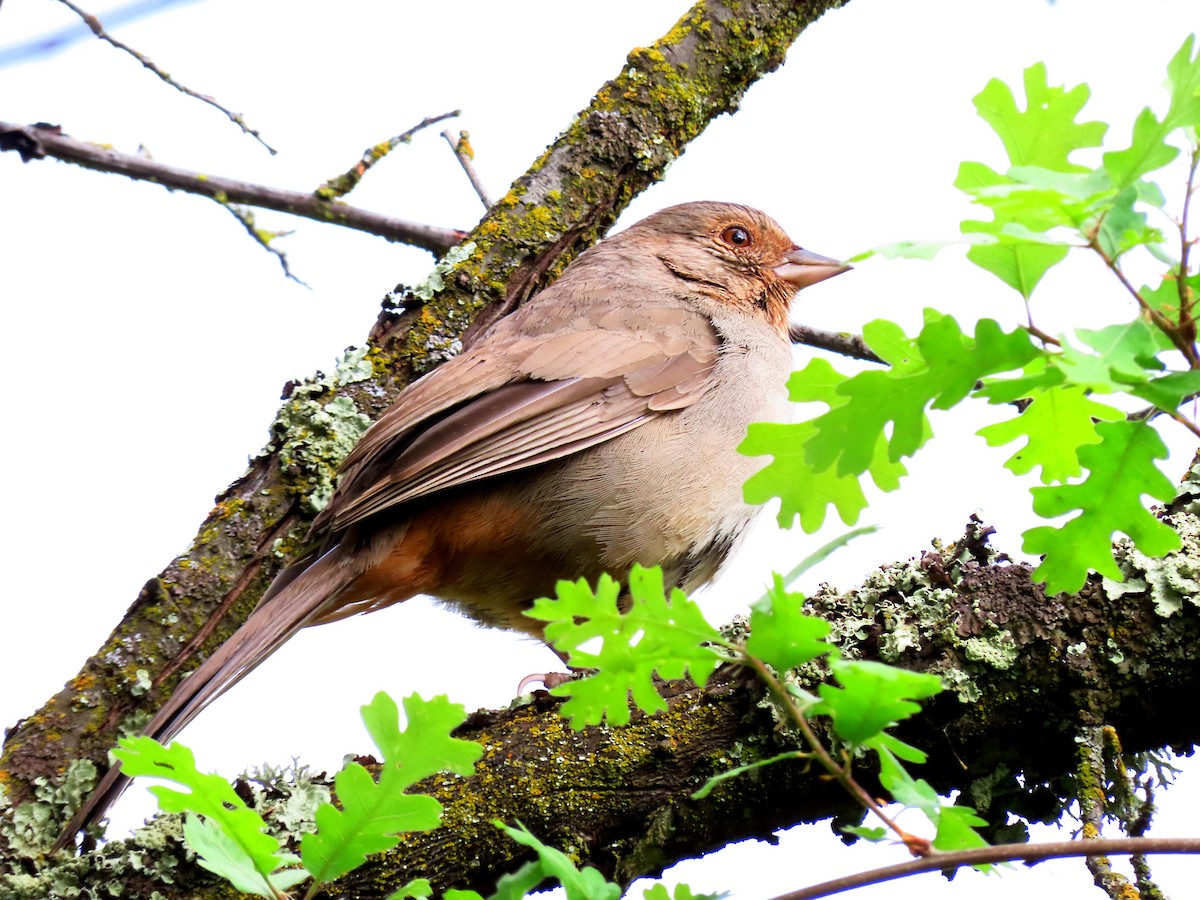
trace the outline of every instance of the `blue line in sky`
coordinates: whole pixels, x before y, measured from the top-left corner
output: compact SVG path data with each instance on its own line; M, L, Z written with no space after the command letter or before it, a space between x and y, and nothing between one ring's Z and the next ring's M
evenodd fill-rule
M92 32L82 20L77 23L17 44L0 47L0 68L32 61L54 54L79 41L93 38ZM198 0L136 0L130 3L102 13L94 13L107 31L114 27L153 15L170 7L196 2Z

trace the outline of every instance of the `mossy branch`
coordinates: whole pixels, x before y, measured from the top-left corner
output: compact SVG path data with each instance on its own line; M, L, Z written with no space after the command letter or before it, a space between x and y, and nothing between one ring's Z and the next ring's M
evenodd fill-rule
M1030 579L1028 567L1003 563L981 546L974 525L957 545L879 570L866 585L845 593L823 591L810 600L810 610L829 618L844 654L891 661L939 675L954 686L897 734L930 754L918 773L943 793L958 789L990 819L996 839L1015 839L1014 815L1037 821L1055 821L1070 801L1081 702L1125 736L1125 751L1191 746L1200 738L1200 721L1177 713L1200 687L1194 647L1200 644L1200 605L1193 602L1168 619L1158 613L1149 595L1109 599L1096 578L1076 598L1048 597ZM725 782L701 801L691 795L716 772L776 755L794 745L771 711L758 682L723 668L703 691L686 681L665 684L668 711L652 718L635 713L630 728L571 730L545 694L521 709L475 713L454 736L481 742L485 756L470 779L436 776L421 785L446 806L445 828L415 835L338 883L337 896L380 896L417 875L430 878L437 893L452 886L488 891L497 876L523 863L520 847L503 839L487 822L520 819L543 839L623 884L739 839L768 839L782 827L829 818L854 821L861 816L850 797L816 768L799 763L773 765ZM83 884L122 896L226 896L209 875L187 864L177 846L179 823L168 817L130 839L32 875L0 876L0 900L45 897L47 885ZM261 806L290 810L288 784L273 782ZM901 651L888 643L885 636L902 631L918 639ZM854 775L875 790L868 770ZM812 672L801 683L811 689L820 673Z

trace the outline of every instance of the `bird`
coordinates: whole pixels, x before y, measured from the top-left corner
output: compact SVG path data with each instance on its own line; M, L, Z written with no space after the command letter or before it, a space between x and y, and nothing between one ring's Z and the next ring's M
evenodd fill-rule
M406 387L344 459L333 496L312 522L307 552L279 573L245 623L176 688L142 732L163 743L304 627L381 609L419 594L427 594L483 624L542 637L541 623L523 614L539 597L553 595L557 580L626 575L634 564L662 566L665 582L690 592L712 579L737 544L755 513L742 497L742 484L762 463L735 452L750 423L786 418L785 381L791 369L788 311L798 291L846 271L850 266L797 246L776 221L755 208L701 200L663 209L580 253L555 282L495 324L473 345ZM56 850L101 818L129 782L115 763L61 833Z

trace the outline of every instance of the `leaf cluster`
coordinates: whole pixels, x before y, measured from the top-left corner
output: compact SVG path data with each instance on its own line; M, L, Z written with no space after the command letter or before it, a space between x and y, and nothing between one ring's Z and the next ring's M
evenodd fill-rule
M940 678L869 661L844 659L828 638L830 623L803 611L804 596L788 591L781 576L751 609L748 638L741 642L727 638L706 621L698 605L677 589L666 598L660 568L633 567L622 613L618 605L619 585L605 577L594 592L586 582L559 581L556 598L539 600L527 614L546 623L546 633L574 668L591 670L587 676L555 687L551 693L568 698L561 711L575 730L602 723L625 724L630 718L629 702L648 715L667 708L653 677L678 678L686 672L701 688L720 664L744 665L764 680L780 708L809 746L720 774L696 793L701 798L723 780L760 766L798 758L814 759L888 826L880 830L858 830L859 835L880 840L889 829L920 853L984 845L971 826L984 824L971 809L945 804L929 784L908 774L903 762L922 763L926 756L887 731L921 710L917 701L941 692ZM853 779L850 761L864 750L879 758L881 781L899 803L923 811L937 829L931 842L903 832ZM784 677L791 670L814 663L824 664L834 681L820 685L815 696ZM839 745L836 760L808 724L814 716L827 716Z
M336 803L321 803L316 812L316 831L301 836L299 856L283 851L281 841L268 832L267 823L219 775L200 773L190 750L176 742L167 747L146 736L122 740L115 754L129 776L154 776L186 788L186 792L163 786L150 787L164 812L186 812L185 839L197 854L200 865L228 880L241 892L276 900L291 887L312 879L305 897L312 897L318 889L362 864L369 856L395 847L404 832L431 830L441 822L441 805L431 796L407 793L409 788L438 771L469 775L482 752L479 744L449 737L450 732L465 720L465 709L442 696L427 701L414 694L403 701L408 727L400 729L398 706L382 691L361 710L363 720L382 757L377 781L363 765L350 761L335 776Z
M1200 56L1190 35L1167 66L1168 109L1160 116L1147 107L1136 117L1129 146L1100 153L1092 166L1074 160L1077 153L1102 146L1109 127L1103 122L1077 120L1091 93L1085 84L1070 88L1050 86L1042 63L1025 70L1023 109L1008 84L993 79L974 100L979 114L997 133L1009 161L1003 172L981 162L963 162L954 184L991 216L960 223L968 259L1021 294L1028 322L1008 331L993 319L980 319L969 335L950 316L928 308L920 334L910 338L897 324L882 319L864 326L864 340L889 368L844 376L820 358L794 374L788 386L793 401L824 403L826 412L794 425L754 425L740 450L775 459L745 486L749 502L781 497L781 525L799 519L806 532L820 528L830 505L851 525L867 505L861 480L868 475L881 490L896 490L907 460L933 436L928 410L949 410L971 397L1012 411L1006 419L979 431L989 445L1019 444L1005 466L1018 475L1037 471L1041 484L1032 488L1032 511L1053 522L1026 531L1024 549L1043 558L1035 574L1054 592L1078 590L1090 570L1120 581L1111 546L1114 535L1123 533L1146 556L1161 556L1179 547L1179 537L1147 507L1147 500L1170 501L1176 491L1157 463L1168 455L1159 430L1165 422L1176 421L1200 438L1200 425L1180 409L1200 392L1200 353L1196 345L1195 305L1200 292L1187 219L1200 157ZM1029 299L1048 271L1075 251L1098 256L1136 306L1133 319L1053 337L1036 326ZM1172 220L1161 187L1145 178L1182 157L1187 177L1182 212ZM1126 274L1126 260L1137 250L1162 268L1156 282L1136 288ZM942 246L908 241L866 253L927 259ZM1136 416L1124 413L1121 399L1150 407Z

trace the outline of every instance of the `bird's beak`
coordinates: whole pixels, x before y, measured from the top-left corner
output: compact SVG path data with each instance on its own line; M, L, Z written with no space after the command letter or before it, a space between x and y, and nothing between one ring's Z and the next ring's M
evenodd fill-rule
M852 267L834 259L823 256L794 246L783 258L783 262L772 269L777 275L800 290L849 270Z

